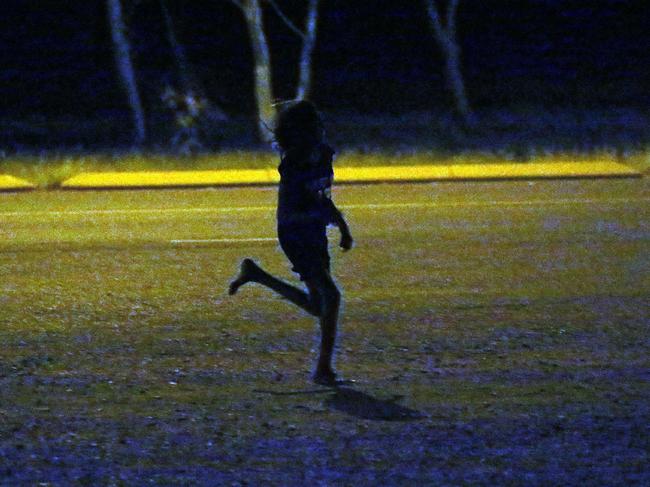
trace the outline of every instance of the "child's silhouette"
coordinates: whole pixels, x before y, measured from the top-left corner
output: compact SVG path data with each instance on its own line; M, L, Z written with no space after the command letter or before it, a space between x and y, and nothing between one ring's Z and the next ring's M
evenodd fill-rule
M317 384L334 385L338 382L332 364L340 301L340 293L330 274L330 261L326 231L327 224L336 224L341 232L340 248L348 251L354 243L345 220L330 198L330 190L333 178L332 159L335 150L323 142L324 130L320 117L314 105L307 101L300 101L287 108L280 114L276 125L275 138L282 155L279 171L281 178L279 189L277 216L278 237L282 249L307 287L308 293L280 280L266 272L250 259L242 260L239 276L230 284L229 292L232 296L246 282L256 282L269 288L320 319L321 337L320 353L313 379Z

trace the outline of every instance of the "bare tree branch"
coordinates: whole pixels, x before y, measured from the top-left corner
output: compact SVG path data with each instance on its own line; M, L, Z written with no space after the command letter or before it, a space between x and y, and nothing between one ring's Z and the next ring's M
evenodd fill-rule
M438 10L434 0L424 0L425 5L428 13L428 18L432 25L434 33L439 43L445 43L445 30L442 24Z
M456 18L459 2L459 0L450 0L450 4L448 8L447 15L447 32L450 37L454 37L456 33Z
M309 0L309 4L305 26L305 36L303 42L300 58L299 71L299 79L295 97L300 100L306 99L310 95L311 85L311 76L312 56L316 41L316 37L318 14L318 8L319 0Z
M466 126L470 126L473 122L473 116L466 92L461 70L460 47L457 39L456 26L456 14L460 0L449 0L446 11L445 25L444 26L435 0L423 0L425 5L435 38L443 53L445 60L445 77L449 88L454 98L455 108Z
M306 39L305 33L296 26L284 13L279 6L275 0L264 0L273 8L275 12L283 21L287 27L304 40Z
M177 69L181 84L182 90L186 94L192 91L205 101L205 115L212 120L226 120L227 118L223 110L214 104L209 100L203 85L195 72L191 63L188 58L184 47L177 37L175 31L174 22L167 5L166 0L159 0L166 30L166 35L172 51L173 59Z
M264 29L263 14L259 0L244 0L242 4L244 7L243 12L247 24L253 56L254 66L254 82L257 111L258 132L264 142L270 142L274 136L269 128L276 114L276 110L272 103L273 97L271 61L268 42Z
M176 65L185 90L192 84L189 78L190 69L188 60L183 47L176 36L173 21L165 0L159 0L159 2L163 16L166 29L166 33L167 39L172 49Z
M144 109L137 85L135 70L131 55L131 45L127 33L127 28L125 24L121 0L107 0L107 10L113 44L113 49L118 72L130 105L135 129L136 129L135 142L138 146L146 140L146 126Z

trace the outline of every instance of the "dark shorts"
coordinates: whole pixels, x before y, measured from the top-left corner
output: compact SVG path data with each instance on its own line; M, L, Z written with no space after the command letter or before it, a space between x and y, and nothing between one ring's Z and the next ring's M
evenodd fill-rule
M278 224L278 238L282 249L292 264L292 270L299 274L302 281L328 273L330 269L330 259L328 251L328 244L325 225L319 224Z

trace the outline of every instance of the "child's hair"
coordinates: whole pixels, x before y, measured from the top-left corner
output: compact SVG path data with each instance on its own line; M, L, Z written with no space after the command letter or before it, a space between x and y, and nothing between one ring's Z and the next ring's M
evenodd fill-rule
M281 111L277 119L274 133L275 135L275 140L282 150L286 151L291 148L297 148L310 147L322 141L323 137L323 126L321 118L314 104L309 101L303 100L293 104Z

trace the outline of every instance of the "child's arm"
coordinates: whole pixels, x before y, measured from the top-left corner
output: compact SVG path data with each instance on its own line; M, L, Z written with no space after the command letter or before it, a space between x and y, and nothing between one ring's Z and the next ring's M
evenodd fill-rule
M349 250L352 248L354 241L352 237L348 226L342 214L338 209L334 203L330 198L325 198L326 204L332 217L332 223L336 224L341 232L341 236L340 247L345 251Z

